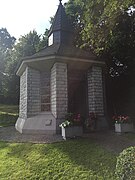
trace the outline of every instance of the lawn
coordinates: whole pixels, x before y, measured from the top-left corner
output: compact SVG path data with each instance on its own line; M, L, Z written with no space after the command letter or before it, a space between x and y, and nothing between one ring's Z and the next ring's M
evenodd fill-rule
M17 180L29 179L32 180L77 180L110 180L115 179L114 174L116 159L117 154L109 152L102 147L97 144L93 141L89 139L78 139L62 142L50 144L42 144L20 143L14 143L0 142L0 180L10 180L8 179ZM0 105L0 126L14 125L18 116L18 107L14 106Z
M18 143L10 143L0 142L0 180L12 179L16 180L21 179L40 180L44 179L45 180L76 180L74 179L81 180L104 180L102 179L109 180L114 179L114 172L116 161L116 154L108 152L101 147L87 139L80 139L76 140L72 140L64 142L49 144L36 144L24 143L26 144Z
M18 115L18 106L12 105L4 105L0 104L0 126L9 126L14 125L17 119Z

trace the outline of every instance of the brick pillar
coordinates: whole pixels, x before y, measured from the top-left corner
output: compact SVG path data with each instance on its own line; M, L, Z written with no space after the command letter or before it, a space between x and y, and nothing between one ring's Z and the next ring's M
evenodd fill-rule
M59 129L59 125L64 119L67 112L68 101L67 92L67 64L63 63L55 63L51 70L51 110L53 114L57 120L56 123L56 127L58 131Z
M91 112L95 112L97 114L98 118L97 125L99 129L103 127L103 128L108 126L107 125L105 117L105 110L104 93L103 80L103 76L102 67L98 66L92 66L91 69L88 70L88 99L89 113Z
M19 116L20 118L24 118L25 119L31 116L37 115L41 110L40 109L40 72L29 67L26 67L26 68L21 77L20 78L20 101Z

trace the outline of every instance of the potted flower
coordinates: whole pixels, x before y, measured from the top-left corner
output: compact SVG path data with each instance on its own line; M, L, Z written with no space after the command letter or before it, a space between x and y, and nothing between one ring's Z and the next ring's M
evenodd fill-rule
M134 128L133 129L133 124L130 118L128 117L130 116L118 115L120 116L115 115L114 117L113 115L113 119L115 123L115 132L121 133L122 132L132 132Z
M63 139L72 138L78 136L82 136L83 132L81 120L81 118L80 114L75 115L72 113L68 113L65 118L65 121L60 124L61 129L62 131L62 135Z

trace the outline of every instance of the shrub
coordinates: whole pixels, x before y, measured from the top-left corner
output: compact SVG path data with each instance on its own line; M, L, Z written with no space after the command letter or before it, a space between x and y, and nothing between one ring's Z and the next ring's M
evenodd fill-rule
M116 174L116 179L119 180L135 180L135 147L130 147L126 149L121 152L117 159L116 167L115 176Z

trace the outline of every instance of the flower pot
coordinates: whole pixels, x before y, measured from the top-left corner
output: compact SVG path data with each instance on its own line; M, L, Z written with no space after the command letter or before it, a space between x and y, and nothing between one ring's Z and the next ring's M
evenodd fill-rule
M115 124L115 132L119 133L126 132L133 132L134 128L133 129L133 124L131 123L118 123L120 124L116 123Z
M83 132L83 130L82 126L70 126L72 127L68 126L70 127L61 127L62 131L62 135L63 139L67 140L65 139L70 138L76 137L79 136L77 137L82 136Z

